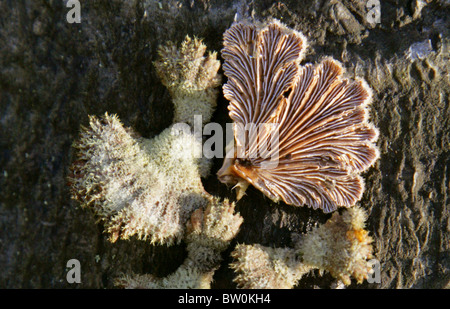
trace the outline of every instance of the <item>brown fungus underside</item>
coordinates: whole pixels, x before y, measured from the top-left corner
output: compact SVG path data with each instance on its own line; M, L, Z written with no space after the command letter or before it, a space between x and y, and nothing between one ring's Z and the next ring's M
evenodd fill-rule
M364 189L364 182L360 175L374 163L380 154L375 144L379 132L368 120L368 105L371 99L371 91L363 80L353 81L343 78L343 68L335 59L327 58L317 65L300 65L307 42L303 35L275 21L264 27L242 22L234 24L224 35L224 46L222 53L224 60L223 70L228 79L223 89L225 97L229 100L229 114L234 123L236 150L231 149L218 173L219 181L236 186L239 200L250 183L273 200L297 206L307 205L315 209L319 208L328 213L339 207L350 207L360 200ZM269 144L275 133L278 137L277 147L267 148L264 156L260 155L259 149ZM250 124L263 130L256 131L246 130ZM277 163L270 167L269 162Z

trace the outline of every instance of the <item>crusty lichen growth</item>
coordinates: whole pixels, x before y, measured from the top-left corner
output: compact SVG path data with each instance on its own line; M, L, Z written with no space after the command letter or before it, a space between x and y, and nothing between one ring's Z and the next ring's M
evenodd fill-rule
M166 277L160 278L154 276L150 274L127 274L120 277L115 280L115 285L118 287L128 289L209 289L213 277L214 271L206 272L199 272L199 270L183 264L172 274Z
M90 126L82 129L79 141L75 143L77 160L72 165L70 179L72 197L80 202L82 206L92 208L104 224L112 242L119 238L126 239L134 235L141 239L154 243L170 245L185 239L187 243L188 257L175 273L165 278L157 279L150 275L125 275L117 281L118 285L132 288L143 287L147 288L166 287L205 288L210 286L213 274L221 259L221 253L238 232L242 219L238 214L233 214L234 204L214 198L204 190L200 179L209 173L210 161L201 157L202 139L194 134L191 126L179 122L194 124L194 115L202 116L203 123L209 120L216 105L217 92L214 88L220 84L220 77L217 73L220 66L215 53L203 56L207 48L200 40L187 37L179 49L171 42L159 49L161 59L155 65L164 85L168 87L175 106L174 124L152 139L141 138L129 128L125 128L116 116L90 117Z
M365 229L365 224L367 216L364 210L358 207L353 207L343 212L342 215L335 213L325 224L320 226L307 234L301 243L298 250L302 255L303 263L319 269L328 271L336 278L340 279L344 284L349 285L352 277L356 279L358 283L362 283L367 277L372 268L367 260L373 258L371 244L373 240Z
M221 82L221 76L217 73L220 66L220 62L217 58L217 52L208 53L205 57L206 47L198 38L191 39L188 35L185 40L178 49L175 44L171 42L159 47L158 51L160 58L155 64L157 72L162 82L169 90L175 107L174 114L174 122L181 122L193 125L194 123L193 115L202 115L203 119L203 124L209 122L216 106L217 88Z
M367 278L372 268L367 260L372 258L372 239L364 228L366 217L365 211L358 207L353 207L343 212L343 214L336 213L324 224L314 229L305 235L296 243L295 248L270 248L259 245L238 245L232 254L235 260L230 266L237 272L235 280L240 288L293 288L303 275L314 269L330 272L332 276L340 280L348 286L351 282L351 277L355 278L359 284Z
M104 224L112 242L120 238L126 239L134 235L152 243L169 244L180 241L184 236L186 222L194 210L207 205L209 196L204 190L200 178L208 175L211 163L201 156L202 142L200 137L194 136L192 128L186 127L182 130L175 124L151 140L142 138L128 128L124 128L117 116L106 115L102 118L90 117L90 126L82 129L80 140L75 144L77 160L72 165L72 174L69 179L73 198L79 200L82 205L92 207ZM221 63L216 59L215 53L203 58L206 47L200 40L187 37L178 50L172 42L160 48L160 60L154 64L163 82L169 89L175 105L175 122L193 123L195 115L201 115L204 121L208 121L216 105L217 93L214 88L220 83L220 77L217 73Z
M151 275L127 275L123 276L116 281L116 285L127 288L197 288L210 288L211 283L214 272L219 266L222 259L221 254L228 246L230 241L235 237L238 232L243 219L240 215L234 213L234 209L235 205L227 200L221 202L218 198L210 197L208 206L205 209L201 208L197 209L192 215L187 225L187 234L186 238L188 255L185 261L175 272L168 276L163 278L157 278Z
M232 253L232 257L236 260L230 266L237 271L237 275L234 280L239 288L248 289L287 289L292 288L303 275L309 272L312 268L298 262L295 250L290 249L265 247L258 244L252 245L247 245L239 244Z
M206 210L200 209L195 210L187 224L187 234L186 241L191 260L196 261L199 269L210 269L218 265L221 259L219 254L228 247L229 243L236 235L243 220L239 214L234 214L235 203L231 203L227 200L220 202L218 198L212 198Z
M114 242L118 237L126 239L133 235L153 243L168 244L181 240L184 235L185 224L194 210L207 204L207 194L204 190L201 182L198 161L194 151L199 143L191 133L182 131L175 135L171 128L166 129L158 136L150 140L140 138L129 129L124 128L117 116L106 115L101 118L90 117L90 127L82 129L80 141L75 145L78 159L72 166L73 174L70 179L73 197L81 202L82 206L91 207L105 224L106 231L110 233L110 240Z

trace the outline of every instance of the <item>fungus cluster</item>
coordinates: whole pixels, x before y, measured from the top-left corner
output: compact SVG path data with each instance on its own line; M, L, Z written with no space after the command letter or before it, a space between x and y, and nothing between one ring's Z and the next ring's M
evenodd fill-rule
M324 224L297 238L294 248L272 248L259 245L238 245L233 252L234 261L230 266L238 272L235 281L239 287L260 289L267 288L293 288L301 278L312 270L317 269L322 272L327 271L346 285L351 284L351 276L360 283L369 276L372 271L370 260L372 257L372 239L364 229L366 214L360 207L354 207L345 210L342 215L337 212Z
M205 209L199 208L193 214L187 224L187 233L186 238L188 255L185 261L175 272L164 278L158 278L149 274L143 275L125 275L116 280L116 285L127 288L151 288L155 289L168 288L210 288L211 283L215 270L219 267L221 260L221 254L228 246L230 242L236 235L243 220L239 214L234 214L234 204L226 200L222 202L217 198L210 198L208 205Z
M198 155L202 145L202 140L195 136L191 127L184 131L174 124L152 139L141 138L131 128L125 128L117 117L106 114L102 118L90 117L90 126L82 129L80 139L74 144L77 158L72 165L70 178L72 197L80 202L82 206L91 208L103 223L112 242L134 236L152 243L170 245L184 240L187 244L188 257L173 276L158 280L149 275L126 275L116 281L118 285L126 287L179 287L202 288L209 286L212 276L221 259L221 253L238 231L242 220L239 214L233 214L235 205L212 196L204 190L201 179L209 173L209 162ZM172 43L160 48L160 58L155 64L162 81L168 88L174 101L175 113L174 120L192 124L195 115L200 115L208 122L216 103L217 95L216 89L221 77L217 74L220 64L214 53L204 57L206 46L198 40L187 37L179 49Z
M222 54L225 61L223 68L228 80L223 89L225 97L230 101L229 114L234 123L234 135L237 149L227 146L228 153L218 174L219 180L238 187L238 200L250 183L274 200L297 206L306 205L329 212L341 206L348 207L342 214L336 213L324 224L296 238L294 248L270 248L259 245L238 244L232 254L234 261L230 266L237 274L235 281L242 288L292 288L303 275L313 269L328 271L345 284L349 284L351 276L359 282L368 277L371 269L368 261L372 256L371 238L364 229L366 214L360 207L352 207L361 197L364 187L360 173L368 169L378 157L378 151L374 144L378 133L375 127L368 122L367 106L370 101L370 90L362 80L352 81L342 78L343 70L338 61L328 58L316 65L300 65L307 42L301 34L274 21L266 25L243 22L234 24L225 33ZM157 278L149 274L126 274L116 280L118 286L129 288L209 288L214 272L221 262L221 255L238 232L243 218L234 212L236 204L212 196L203 189L201 178L209 174L210 162L198 155L203 143L193 132L194 115L202 116L203 124L209 121L216 105L220 76L217 72L220 66L215 53L205 55L206 47L200 40L187 38L179 47L170 42L159 48L160 59L155 62L156 71L171 94L175 109L174 122L184 122L188 128L183 130L175 123L152 139L142 138L131 129L123 126L117 116L90 117L90 126L82 129L80 138L75 144L76 158L71 167L70 181L72 196L84 206L92 209L103 223L112 242L134 236L152 243L170 245L184 240L187 245L187 258L175 272L164 278ZM255 125L259 130L246 132L247 125ZM275 134L277 143L269 144Z
M77 150L77 160L73 165L73 175L71 179L73 196L81 202L82 206L88 206L94 210L103 222L112 242L119 238L126 239L135 234L141 239L160 244L171 244L182 239L185 229L184 223L188 220L192 212L198 208L206 206L208 194L204 191L201 181L199 167L194 151L198 143L192 134L181 131L176 134L169 128L151 140L139 137L130 129L123 126L117 117L106 114L102 118L90 117L90 127L82 130L81 137L75 146Z

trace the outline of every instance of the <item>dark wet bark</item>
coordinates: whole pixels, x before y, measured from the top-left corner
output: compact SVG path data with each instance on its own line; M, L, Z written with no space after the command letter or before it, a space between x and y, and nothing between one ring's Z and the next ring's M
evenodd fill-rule
M202 37L210 50L220 51L223 32L230 26L236 14L253 14L258 18L274 17L304 33L309 41L305 62L315 62L326 56L332 56L343 63L350 77L363 76L373 90L372 121L379 127L381 158L365 175L366 190L360 203L369 213L368 229L375 240L375 254L381 265L381 284L350 285L355 288L433 288L448 287L450 276L449 236L450 120L448 67L449 51L449 1L434 1L419 11L420 1L381 1L381 24L373 25L367 23L365 1L310 1L256 1L255 5L248 7L245 1L121 1L115 0L81 1L81 24L69 24L66 20L67 9L62 1L43 1L1 1L0 8L3 17L0 23L0 228L0 287L29 288L111 288L115 277L124 272L151 273L162 277L175 270L186 257L184 245L171 247L155 246L136 240L110 243L90 211L82 209L71 199L66 182L69 166L73 158L72 142L77 138L80 126L88 124L88 116L116 112L122 121L145 137L155 136L170 124L173 113L169 94L158 79L152 62L156 60L157 46L168 40L179 42L188 34ZM251 187L236 208L244 218L241 231L224 256L224 261L214 277L214 288L233 288L230 252L235 243L256 243L278 247L291 245L290 233L306 231L317 222L324 222L329 216L317 211L273 203ZM214 174L221 166L221 159L216 159L211 176L203 181L206 190L213 195L234 198L234 193L218 181ZM70 285L66 280L66 262L74 257L81 262L81 284ZM330 287L334 280L330 275L312 274L300 282L298 287ZM227 103L221 94L213 121L223 124L230 121L226 109ZM407 59L410 46L423 42L425 57L414 61Z

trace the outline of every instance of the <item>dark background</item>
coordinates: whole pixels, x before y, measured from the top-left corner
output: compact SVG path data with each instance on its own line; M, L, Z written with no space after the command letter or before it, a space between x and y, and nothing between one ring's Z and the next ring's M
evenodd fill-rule
M63 0L1 0L0 5L0 188L0 288L112 288L114 279L123 272L148 273L164 276L175 270L184 259L186 252L183 244L174 247L156 246L135 239L109 243L94 215L71 200L66 179L73 156L72 142L77 139L80 125L88 125L88 116L117 113L122 121L145 137L151 138L170 125L173 113L169 93L158 79L152 62L156 60L158 45L168 40L179 42L188 34L203 38L209 49L219 51L222 47L222 35L236 16L252 15L260 20L273 17L302 32L310 41L304 62L316 62L326 55L343 62L349 77L364 77L374 92L370 118L380 130L379 145L382 157L365 175L366 190L360 204L369 212L368 229L373 238L375 254L381 265L381 284L352 284L350 288L448 288L450 276L449 233L450 150L449 63L449 1L381 1L381 24L367 24L365 1L246 1L192 0L188 1L120 0L81 1L81 24L69 24L66 20L67 9ZM234 288L229 254L237 242L278 247L291 246L291 232L305 232L317 223L325 222L330 216L317 211L273 203L251 187L236 208L245 219L240 232L224 255L224 261L214 277L213 288ZM221 159L216 159L210 178L204 179L204 186L209 193L234 199L234 192L218 181L215 174L221 165ZM299 288L330 287L336 281L328 274L321 276L316 271L299 282ZM67 284L65 263L73 257L81 262L81 284ZM430 39L432 50L422 59L411 61L407 56L410 46ZM221 94L212 121L224 124L230 121L226 111L227 102Z

